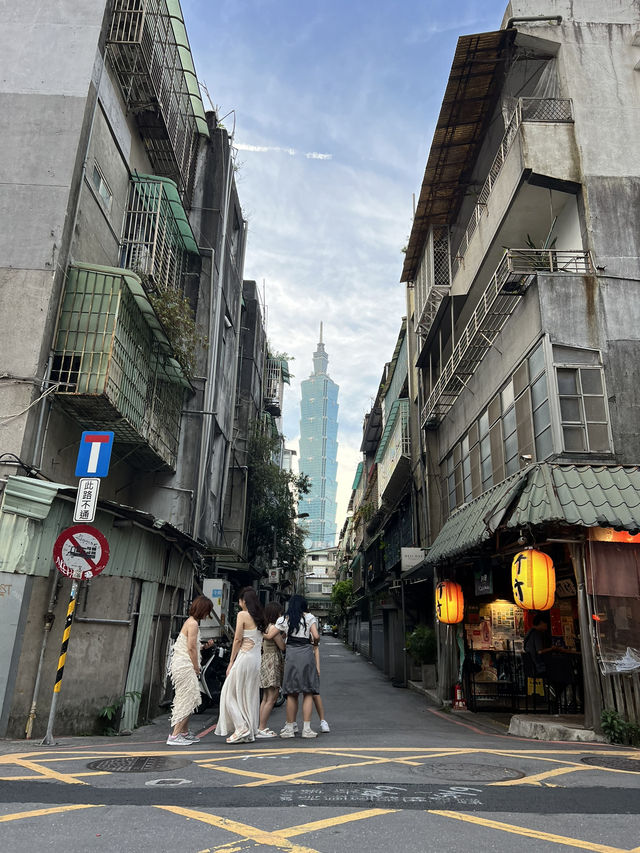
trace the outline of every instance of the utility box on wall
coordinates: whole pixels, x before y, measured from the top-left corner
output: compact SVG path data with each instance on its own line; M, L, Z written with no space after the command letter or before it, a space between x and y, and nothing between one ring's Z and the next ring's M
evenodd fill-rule
M203 594L211 599L214 605L214 614L211 618L202 620L200 625L201 637L205 639L222 636L222 626L227 624L229 613L230 594L231 586L230 581L217 578L209 578L203 580Z

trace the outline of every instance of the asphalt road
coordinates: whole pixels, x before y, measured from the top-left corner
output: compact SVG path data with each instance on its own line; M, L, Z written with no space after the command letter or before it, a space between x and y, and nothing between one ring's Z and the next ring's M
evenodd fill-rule
M322 646L322 691L331 732L315 739L273 740L230 746L212 733L215 716L193 718L204 733L200 743L184 749L165 745L168 723L166 717L126 738L60 738L53 748L22 741L0 741L0 850L7 851L160 851L235 853L242 851L290 851L296 853L394 850L403 847L450 852L474 850L511 851L525 843L528 851L640 851L640 751L611 746L543 742L512 738L481 715L444 713L428 705L423 696L393 687L374 667L333 639L325 637ZM284 709L277 709L270 720L277 731L284 721Z

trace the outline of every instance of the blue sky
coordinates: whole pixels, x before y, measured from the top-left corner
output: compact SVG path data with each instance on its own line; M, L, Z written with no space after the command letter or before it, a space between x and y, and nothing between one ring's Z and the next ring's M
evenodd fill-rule
M433 2L418 0L400 2L253 0L181 0L198 75L229 131L235 127L238 193L249 228L245 276L265 283L269 339L275 350L291 353L294 378L285 396L284 429L288 446L298 446L300 381L310 375L321 320L332 379L339 384L338 529L342 525L359 453L363 417L372 404L385 362L390 360L405 309L404 287L399 282L403 258L401 251L411 228L413 192L417 196L458 35L499 29L506 0Z

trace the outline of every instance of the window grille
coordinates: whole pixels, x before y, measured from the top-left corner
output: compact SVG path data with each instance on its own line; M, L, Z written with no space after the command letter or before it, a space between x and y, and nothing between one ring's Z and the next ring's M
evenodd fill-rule
M152 289L164 290L182 290L188 252L197 253L197 248L175 186L172 182L155 177L135 176L131 182L127 207L124 219L120 262L122 267L132 270Z
M181 52L189 53L188 44L177 44L176 27L184 25L169 13L167 0L114 0L111 24L107 40L109 57L128 109L135 114L154 171L175 180L183 196L188 196L191 188L192 166L197 144L198 125Z
M172 358L166 339L149 325L147 318L153 314L138 279L114 268L77 265L69 268L54 347L52 381L62 383L56 394L59 401L86 429L111 428L119 445L130 445L126 461L143 468L174 468L177 456L184 381L179 366Z

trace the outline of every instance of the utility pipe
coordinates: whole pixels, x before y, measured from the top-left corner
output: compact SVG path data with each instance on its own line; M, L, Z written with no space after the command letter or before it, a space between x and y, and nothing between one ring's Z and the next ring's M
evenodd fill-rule
M48 604L44 619L43 633L40 653L30 711L26 722L25 731L25 736L27 740L31 740L33 727L36 716L37 700L38 696L45 653L52 626L54 622L55 616L53 610L55 605L58 581L60 576L54 567L52 577Z
M231 455L235 443L234 430L233 431L237 401L237 382L239 361L241 326L243 296L242 291L242 275L244 267L244 263L247 232L247 221L243 220L243 241L239 269L240 290L236 315L236 342L233 363L233 378L231 388L231 392L233 396L233 403L231 409L229 429L224 463L220 505L219 506L218 531L224 531L224 513L226 497L226 492L228 485L229 470L231 462Z
M216 390L219 361L217 355L219 344L222 305L226 254L225 250L228 221L230 195L233 171L231 157L231 148L229 143L223 203L223 220L220 240L221 254L216 288L214 288L215 270L215 249L205 248L211 255L210 296L209 305L209 340L211 341L208 356L208 365L203 407L204 411L212 411ZM209 416L203 423L201 438L196 500L192 536L198 538L205 483L205 473L208 463L211 439L212 418ZM213 292L217 291L217 305Z

